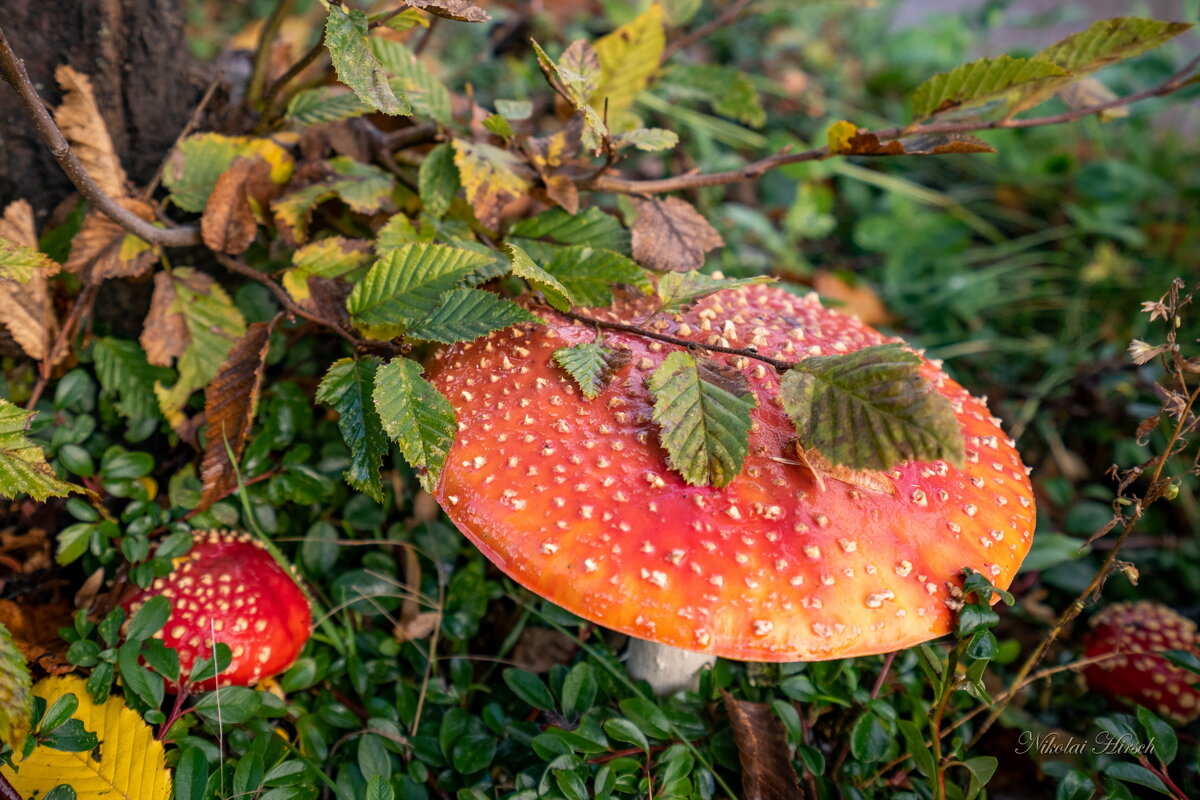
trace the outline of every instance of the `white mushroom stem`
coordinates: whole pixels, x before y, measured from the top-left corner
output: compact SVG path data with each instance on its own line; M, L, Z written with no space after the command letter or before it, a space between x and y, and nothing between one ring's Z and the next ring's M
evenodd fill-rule
M700 669L716 663L716 656L688 651L668 645L630 637L624 655L628 671L635 680L646 680L656 695L669 695L678 691L697 688Z

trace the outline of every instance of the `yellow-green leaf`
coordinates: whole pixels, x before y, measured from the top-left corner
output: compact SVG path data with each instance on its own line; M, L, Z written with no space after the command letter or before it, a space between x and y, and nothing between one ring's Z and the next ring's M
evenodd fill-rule
M1070 74L1065 77L1024 89L1017 94L1009 108L1010 115L1036 106L1070 83L1108 65L1139 55L1192 28L1192 24L1141 18L1117 17L1097 21L1085 30L1068 36L1037 53L1033 58L1056 64Z
M12 498L20 494L27 494L40 502L51 496L65 496L73 492L83 493L83 489L59 478L52 467L46 462L44 453L41 447L26 437L26 426L29 420L37 412L28 412L0 397L0 496Z
M308 281L310 277L330 279L343 278L353 279L359 271L365 271L372 259L369 243L363 240L351 239L339 236L332 236L299 248L293 253L293 267L285 271L281 282L295 301L302 303L310 298Z
M984 104L1017 89L1030 89L1046 85L1046 81L1067 76L1067 71L1052 62L1035 59L1024 59L1004 55L994 58L984 58L933 76L918 87L913 94L913 117L919 120L936 113Z
M0 623L0 747L6 744L19 751L29 728L31 697L30 689L31 681L30 674L24 657L15 645L7 628Z
M621 130L620 117L633 103L637 96L658 73L665 44L662 7L655 3L641 15L596 42L595 49L600 58L601 74L598 87L590 98L590 104L604 115L607 101L607 118L611 126Z
M75 695L79 705L73 718L81 721L85 729L96 734L100 743L97 751L67 752L44 746L36 747L27 758L14 758L19 771L3 766L0 771L22 797L40 797L56 786L66 783L72 787L78 800L168 800L171 796L171 778L166 766L163 744L155 739L152 729L117 696L110 697L104 704L96 705L90 699L84 678L72 675L51 677L38 682L33 688L33 694L46 700L48 705L69 693Z
M454 162L457 167L463 187L479 221L487 228L494 229L498 226L500 209L507 203L523 195L530 187L529 181L518 173L522 161L510 152L488 144L455 139L453 143L454 151Z
M192 392L204 386L214 377L233 345L247 331L244 318L223 288L206 274L187 267L182 267L155 275L155 288L141 341L151 364L168 367L177 357L178 380L170 389L157 382L154 389L163 414L175 428L181 420L181 412Z
M5 279L24 284L31 279L37 270L41 270L48 274L55 274L60 268L58 263L33 247L26 246L0 237L0 281Z
M277 184L284 184L289 180L294 169L294 158L282 145L268 138L234 137L213 133L203 133L190 136L183 140L170 156L163 174L163 182L169 191L171 201L184 210L198 213L203 211L219 176L240 156L259 156L270 165L270 179Z

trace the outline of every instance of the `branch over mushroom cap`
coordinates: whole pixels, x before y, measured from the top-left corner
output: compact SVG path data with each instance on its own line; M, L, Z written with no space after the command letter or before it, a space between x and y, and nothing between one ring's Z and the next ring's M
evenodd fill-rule
M248 534L215 530L195 532L195 542L188 554L176 560L175 570L167 577L155 580L151 588L128 599L124 605L132 615L151 597L162 594L172 600L172 614L160 635L166 646L177 651L185 685L198 658L212 658L214 643L226 643L233 653L229 667L219 675L220 686L246 686L284 671L297 659L311 632L311 607L294 578L275 561L258 540ZM203 689L216 689L216 681L204 681Z
M669 468L654 425L647 378L676 346L633 335L605 332L608 346L627 350L631 357L597 398L589 402L551 357L556 349L594 340L594 329L539 309L547 325L515 327L439 352L429 377L455 406L460 427L436 493L453 522L499 567L528 589L597 624L653 641L742 660L820 660L872 654L907 647L947 633L960 600L961 568L971 566L1002 588L1009 585L1031 543L1035 515L1028 475L1014 447L985 406L927 360L920 372L956 409L968 455L963 470L943 461L907 462L867 480L838 469L819 476L796 459L795 429L778 402L780 375L763 363L736 355L716 359L743 372L757 396L745 467L728 487L690 486ZM814 294L802 299L772 286L747 286L709 296L681 315L659 315L649 324L666 334L706 344L754 348L763 355L793 362L810 355L836 355L891 341L863 323L822 307ZM650 301L635 298L598 313L614 320L640 319L655 310Z

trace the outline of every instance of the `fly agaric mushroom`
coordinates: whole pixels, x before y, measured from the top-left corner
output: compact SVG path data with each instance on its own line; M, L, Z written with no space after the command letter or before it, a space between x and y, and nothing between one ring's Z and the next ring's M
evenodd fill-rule
M1182 723L1190 722L1200 716L1200 691L1192 687L1197 678L1186 670L1174 665L1160 654L1167 650L1190 651L1199 655L1196 624L1166 606L1148 601L1112 604L1091 618L1092 629L1085 642L1085 657L1114 656L1087 666L1085 676L1089 687L1114 700L1132 701Z
M257 539L245 533L212 530L196 532L193 545L188 554L176 560L173 572L125 601L124 606L132 616L153 596L163 595L172 601L172 613L159 635L167 647L177 651L183 677L191 674L194 663L201 658L212 658L216 642L230 646L232 657L228 668L218 675L220 686L246 686L281 673L295 661L311 633L311 608L295 578L280 566ZM204 690L217 688L216 678L196 685ZM183 683L191 688L191 682L185 677Z
M557 349L595 340L596 328L538 308L546 324L517 326L439 351L430 367L430 379L455 406L459 428L435 494L453 522L484 554L521 585L584 618L635 637L702 654L754 661L825 660L882 653L915 645L949 632L961 600L961 570L970 566L1001 588L1008 587L1031 543L1035 515L1027 472L1013 446L985 405L944 374L936 363L924 359L919 372L955 409L967 456L962 469L944 461L899 463L887 472L859 473L834 468L825 475L796 461L796 430L779 402L780 373L760 360L714 352L713 357L744 374L757 398L743 470L724 488L690 485L669 468L654 425L647 380L668 355L684 348L631 333L604 331L605 344L629 355L602 393L590 402L551 357ZM812 355L837 355L893 341L859 321L822 307L814 294L802 299L772 286L752 285L708 295L682 314L660 314L649 323L655 331L704 345L752 348L758 354L790 362ZM658 306L642 297L622 300L595 315L608 322L647 318Z

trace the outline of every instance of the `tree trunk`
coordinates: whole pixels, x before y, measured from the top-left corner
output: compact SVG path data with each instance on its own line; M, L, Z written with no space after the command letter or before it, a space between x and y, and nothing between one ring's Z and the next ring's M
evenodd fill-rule
M202 88L200 74L183 41L185 17L181 0L4 0L0 24L45 102L56 104L61 95L54 78L55 67L64 63L89 76L112 139L130 179L138 183L148 182L188 118ZM64 198L74 191L25 116L14 91L0 85L0 207L22 196L31 201L41 221Z

